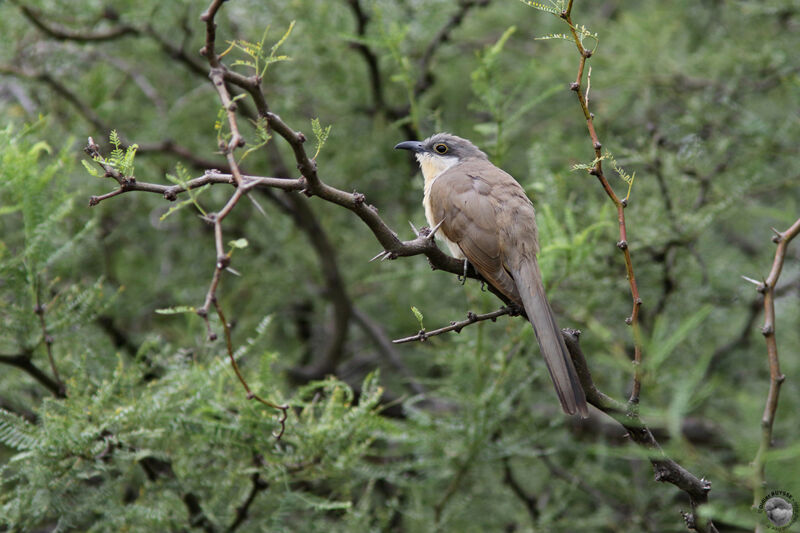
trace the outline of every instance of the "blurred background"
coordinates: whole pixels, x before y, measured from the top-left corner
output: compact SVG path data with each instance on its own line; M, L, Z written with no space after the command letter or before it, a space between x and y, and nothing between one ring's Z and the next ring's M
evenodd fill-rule
M193 313L159 314L155 310L202 305L215 263L213 231L197 215L220 209L233 190L221 184L171 203L155 193L127 193L88 208L89 197L114 191L115 182L89 174L83 149L90 135L108 155L112 129L125 145L139 144L134 175L138 181L171 184L227 165L216 144L228 126L199 50L205 41L204 1L0 1L0 408L0 531L37 531L685 531L680 512L691 510L685 493L655 481L646 453L628 442L620 425L596 410L585 423L562 415L529 324L508 316L415 344L391 345L392 340L502 305L478 283L431 270L424 256L369 263L382 248L365 225L347 209L294 193L255 191L224 221L225 241L244 239L218 289L241 369L255 393L292 407L280 442L276 412L247 399L228 362L219 320L211 318L219 339L210 342L203 321ZM643 376L640 412L670 456L713 486L702 516L712 516L720 531L752 530L761 518L751 509L755 490L781 489L799 498L800 245L790 246L776 295L776 328L783 383L763 489L754 486L752 462L761 438L760 421L769 384L761 297L743 276L762 281L773 262L772 226L783 232L800 214L797 146L800 139L800 7L795 0L575 2L572 19L592 33L590 105L602 145L610 153L605 172L620 197L629 189L609 161L635 177L626 211L629 247L642 298ZM299 0L272 2L226 1L217 16L217 53L238 41L222 60L234 70L250 76L243 40L273 53L262 87L271 110L310 139L305 147L313 154L312 118L332 129L317 158L321 180L342 190L361 192L403 240L425 223L420 172L408 153L392 150L395 143L445 131L469 138L522 184L536 206L547 291L561 327L577 328L595 381L603 393L626 400L632 381L631 301L614 208L596 179L572 165L591 165L594 154L580 108L570 87L579 66L574 43L558 38L568 27L557 17L514 0L467 1ZM278 136L240 161L248 174L298 178L291 148ZM260 143L254 105L239 99L239 124L250 148Z

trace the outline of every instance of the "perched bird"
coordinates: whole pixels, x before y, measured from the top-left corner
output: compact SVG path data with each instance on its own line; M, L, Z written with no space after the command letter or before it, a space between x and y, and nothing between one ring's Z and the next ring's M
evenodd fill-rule
M424 178L424 194L423 203L428 224L432 229L440 225L436 235L445 241L454 257L469 261L484 279L512 301L523 307L531 323L563 409L567 413L588 417L585 395L545 294L536 255L539 250L534 208L522 187L513 177L491 163L485 154L467 139L445 133L438 133L423 141L408 141L397 144L394 148L409 150L415 154Z

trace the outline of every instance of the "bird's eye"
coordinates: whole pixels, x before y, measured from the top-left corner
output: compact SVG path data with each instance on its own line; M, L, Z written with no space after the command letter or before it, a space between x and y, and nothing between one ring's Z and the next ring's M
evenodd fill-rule
M440 154L444 154L448 152L448 147L444 144L443 143L439 143L434 146L434 150Z

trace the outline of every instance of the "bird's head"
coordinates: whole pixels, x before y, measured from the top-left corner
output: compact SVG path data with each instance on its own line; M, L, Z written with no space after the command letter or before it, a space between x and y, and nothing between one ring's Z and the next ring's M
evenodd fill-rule
M434 178L446 170L455 165L471 159L487 159L487 155L468 140L448 133L438 133L423 141L405 141L396 145L394 149L404 149L414 152L426 181Z

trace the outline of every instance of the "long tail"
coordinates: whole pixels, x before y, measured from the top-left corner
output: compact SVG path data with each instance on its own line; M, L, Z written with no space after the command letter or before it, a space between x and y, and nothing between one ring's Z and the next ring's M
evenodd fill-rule
M527 315L533 327L539 345L563 409L567 413L572 415L578 413L584 418L588 417L588 409L584 392L578 379L577 374L550 306L546 298L539 268L535 258L521 261L516 272L512 272Z

